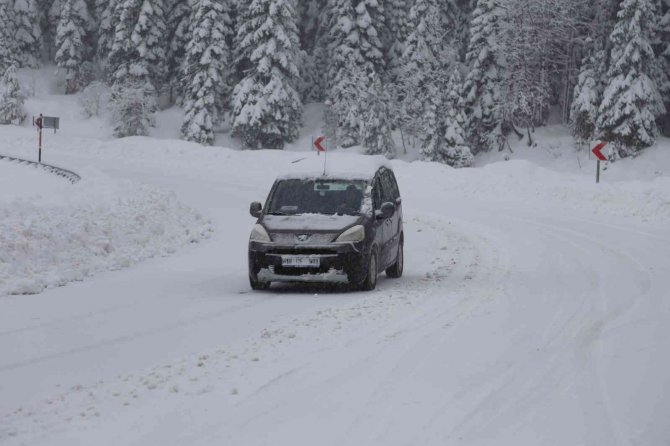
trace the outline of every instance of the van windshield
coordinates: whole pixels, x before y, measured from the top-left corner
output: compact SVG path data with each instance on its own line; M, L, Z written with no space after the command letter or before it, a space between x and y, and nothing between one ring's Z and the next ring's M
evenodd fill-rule
M276 215L317 214L332 215L336 214L345 215L360 215L366 183L360 180L314 179L286 179L278 182L267 207L267 214Z

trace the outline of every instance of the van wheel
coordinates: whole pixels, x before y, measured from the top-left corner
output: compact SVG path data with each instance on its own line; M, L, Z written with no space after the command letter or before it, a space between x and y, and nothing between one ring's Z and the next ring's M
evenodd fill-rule
M377 264L377 255L376 250L373 249L371 253L369 258L367 271L365 278L359 285L359 289L363 291L370 291L375 289L376 287L378 271Z
M250 288L251 286L252 290L261 291L269 289L271 285L271 282L259 281L254 279L253 277L249 276Z
M399 278L403 275L404 261L404 253L403 240L401 239L398 246L398 249L395 263L385 270L386 274L389 278Z

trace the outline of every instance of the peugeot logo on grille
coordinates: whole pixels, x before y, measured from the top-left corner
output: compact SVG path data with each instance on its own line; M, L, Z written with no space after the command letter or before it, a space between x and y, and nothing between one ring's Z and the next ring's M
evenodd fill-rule
M296 235L296 237L297 241L301 242L305 242L309 240L310 239L310 235L308 234L298 234L300 235Z

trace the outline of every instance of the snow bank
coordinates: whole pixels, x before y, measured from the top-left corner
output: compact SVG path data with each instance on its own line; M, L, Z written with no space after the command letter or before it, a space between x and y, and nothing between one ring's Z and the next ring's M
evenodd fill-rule
M184 244L197 242L212 231L210 223L192 210L178 203L173 194L147 186L141 186L128 181L115 181L92 168L81 172L83 180L74 186L61 179L62 185L54 185L52 177L43 172L38 181L33 174L10 186L15 190L21 190L26 181L32 181L32 188L25 188L28 192L9 200L0 200L0 295L40 293L45 288L59 286L82 279L96 272L126 267L153 256L170 254ZM2 175L0 186L7 192L9 179L17 180L15 175ZM35 195L36 180L43 186L41 193ZM9 171L4 165L2 173Z
M537 208L550 206L586 214L598 214L664 223L670 220L670 177L660 176L647 181L611 181L603 180L597 185L594 177L550 170L527 160L511 160L489 164L475 169L455 169L434 163L416 162L409 164L399 161L393 163L402 190L405 184L422 184L420 188L432 194L448 195L461 198L502 202L531 204Z

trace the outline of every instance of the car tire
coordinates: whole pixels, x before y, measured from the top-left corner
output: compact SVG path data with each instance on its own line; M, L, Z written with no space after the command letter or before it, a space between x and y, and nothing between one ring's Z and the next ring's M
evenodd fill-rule
M271 285L271 282L261 281L259 281L250 276L249 275L249 280L251 289L257 291L261 291L269 289Z
M391 266L385 270L387 277L392 278L399 278L402 276L404 267L404 249L403 242L402 237L399 243L395 263Z
M362 291L371 291L376 288L378 272L377 261L378 263L377 252L373 248L369 257L365 278L363 280L359 285L359 289Z

